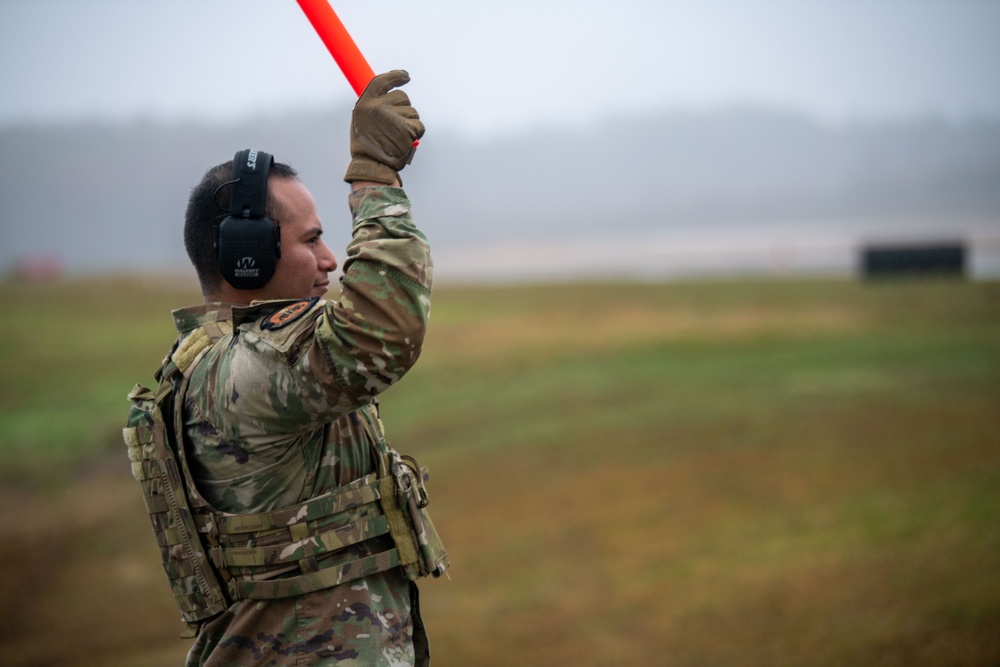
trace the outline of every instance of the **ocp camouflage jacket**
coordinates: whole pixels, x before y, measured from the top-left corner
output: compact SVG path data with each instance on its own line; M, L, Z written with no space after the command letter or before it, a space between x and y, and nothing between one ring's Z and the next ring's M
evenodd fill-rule
M218 511L235 514L265 513L305 503L379 472L379 442L384 437L374 398L405 375L420 355L429 314L433 267L426 238L413 224L408 199L400 188L369 187L350 194L354 233L347 249L340 297L330 302L316 298L290 302L259 302L247 307L207 304L174 311L174 321L180 334L168 362L190 365L182 411L185 457L199 493ZM204 625L188 664L288 664L296 656L310 664L332 664L351 657L361 664L405 664L414 662L414 641L424 634L414 602L415 587L397 567L353 581L297 596L235 602L227 612ZM308 573L375 555L393 546L392 536L384 534L326 553L322 549L297 565ZM339 525L368 525L379 519L378 502L348 509L332 519ZM267 531L247 536L246 552L263 553L271 543Z

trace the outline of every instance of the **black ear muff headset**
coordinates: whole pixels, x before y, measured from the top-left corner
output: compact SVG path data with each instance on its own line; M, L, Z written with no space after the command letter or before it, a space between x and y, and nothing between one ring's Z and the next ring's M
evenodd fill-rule
M262 288L274 274L280 253L280 228L279 223L266 216L267 180L273 157L265 152L246 149L236 153L233 163L232 180L226 184L230 187L228 214L217 224L215 249L221 275L233 288L249 290Z

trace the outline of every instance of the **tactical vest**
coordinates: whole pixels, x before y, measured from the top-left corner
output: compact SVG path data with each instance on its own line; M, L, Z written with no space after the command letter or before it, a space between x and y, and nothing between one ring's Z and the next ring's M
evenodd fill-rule
M201 624L238 601L292 597L335 586L399 566L410 580L429 575L441 576L450 562L427 512L426 471L411 457L399 455L387 442L379 419L360 409L357 413L373 447L377 471L328 493L289 507L253 514L226 513L213 508L198 491L189 468L183 442L183 417L181 407L194 366L225 332L218 322L198 328L176 345L155 377L160 382L156 392L137 384L127 397L133 403L123 433L134 477L141 483L143 496L175 601L188 628L181 636L195 637ZM361 558L339 553L347 547L385 535L391 536L392 548ZM366 517L353 523L344 516Z

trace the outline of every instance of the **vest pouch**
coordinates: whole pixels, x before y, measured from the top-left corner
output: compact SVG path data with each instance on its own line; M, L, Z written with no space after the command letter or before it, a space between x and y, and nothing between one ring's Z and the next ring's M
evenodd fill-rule
M431 575L437 578L445 573L450 564L448 557L441 540L426 509L428 501L424 483L430 479L429 473L426 468L420 468L412 457L404 456L404 461L412 461L412 468L415 472L415 479L419 480L419 493L407 493L407 509L412 525L420 556L421 576Z
M407 578L412 580L431 575L437 577L444 573L450 565L446 551L426 509L429 501L424 483L430 478L426 468L421 468L412 457L399 455L395 450L388 447L382 456L383 464L390 474L382 480L386 487L381 498L383 509L389 521L390 532L400 554L400 563Z
M362 425L369 435L377 457L379 472L380 502L388 522L390 532L400 557L400 564L407 579L414 580L430 575L437 577L445 573L450 564L446 551L426 509L429 501L425 483L430 478L426 468L421 468L413 457L401 455L388 444L381 421L377 415L377 403L358 410Z

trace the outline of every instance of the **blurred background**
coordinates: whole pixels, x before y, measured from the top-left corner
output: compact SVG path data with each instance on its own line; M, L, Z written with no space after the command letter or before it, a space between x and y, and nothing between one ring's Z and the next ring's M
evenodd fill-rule
M436 523L453 557L452 582L427 582L423 601L437 664L1000 665L1000 97L1000 4L979 0L502 2L333 2L333 6L376 72L405 68L413 79L405 88L428 128L414 161L402 174L416 218L434 247L436 286L432 327L420 366L383 401L392 441L431 468ZM252 146L294 166L317 200L329 245L340 257L350 235L344 172L353 92L293 0L0 0L0 306L9 314L0 362L0 579L0 648L10 665L178 665L186 649L119 437L127 390L150 377L174 337L168 310L200 300L180 239L186 197L205 170ZM901 250L912 264L938 261L933 273L877 278L871 252Z

